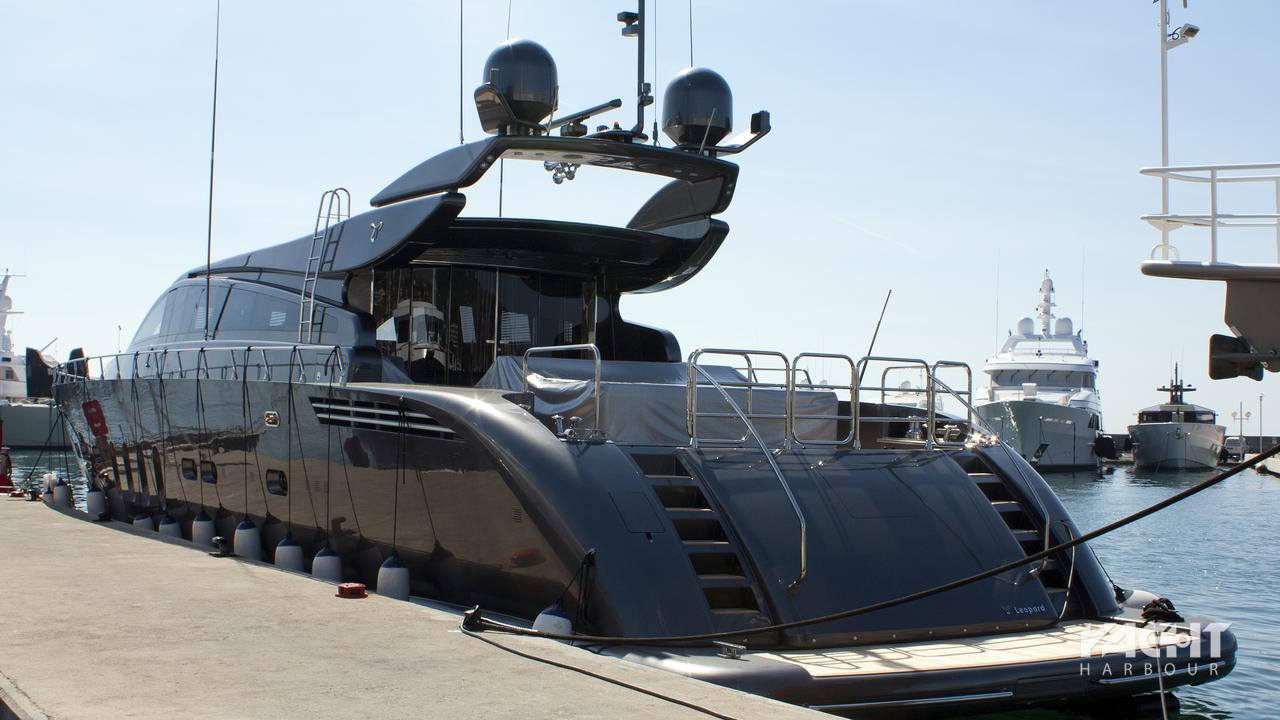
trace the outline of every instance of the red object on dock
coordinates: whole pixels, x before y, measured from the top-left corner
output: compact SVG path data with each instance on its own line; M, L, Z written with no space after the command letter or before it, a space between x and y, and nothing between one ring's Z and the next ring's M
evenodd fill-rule
M355 599L367 597L366 586L361 583L339 583L336 595L341 598L348 598Z

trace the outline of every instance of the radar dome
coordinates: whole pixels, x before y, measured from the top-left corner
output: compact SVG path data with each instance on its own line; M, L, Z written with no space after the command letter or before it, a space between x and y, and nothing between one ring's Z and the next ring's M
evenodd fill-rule
M1029 317L1022 317L1017 324L1017 333L1020 335L1031 335L1034 331L1034 321Z
M687 68L676 75L668 85L664 93L662 109L662 125L664 133L678 145L693 146L714 146L727 136L732 128L732 93L728 84L723 77L714 71L706 68Z
M1061 336L1068 336L1073 334L1073 324L1070 318L1063 317L1055 319L1054 334Z
M492 51L485 63L483 82L491 84L502 95L517 119L531 123L540 123L556 109L558 104L558 75L556 65L550 53L539 43L525 39L513 39L505 42Z

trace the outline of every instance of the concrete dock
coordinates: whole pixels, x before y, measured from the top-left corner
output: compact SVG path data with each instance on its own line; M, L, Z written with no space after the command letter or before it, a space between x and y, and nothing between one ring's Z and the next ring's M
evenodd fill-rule
M5 582L0 621L0 719L207 718L571 718L575 717L797 719L829 716L543 640L485 635L500 644L698 706L694 709L577 672L520 657L460 633L457 614L375 596L356 600L336 598L334 585L239 559L217 558L189 545L163 541L119 524L104 527L48 508L42 503L0 498L0 544Z

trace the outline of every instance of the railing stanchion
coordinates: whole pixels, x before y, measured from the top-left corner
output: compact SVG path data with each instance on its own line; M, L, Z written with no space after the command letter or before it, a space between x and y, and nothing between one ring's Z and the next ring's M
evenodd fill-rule
M1210 264L1217 264L1218 253L1218 171L1215 169L1210 171L1210 204L1211 208L1210 227L1210 251Z
M570 344L572 345L530 347L523 353L522 374L522 386L524 392L528 392L529 360L532 355L542 355L566 352L590 352L594 363L593 374L593 398L594 426L592 436L603 433L603 424L601 414L601 390L602 364L599 348L593 344Z

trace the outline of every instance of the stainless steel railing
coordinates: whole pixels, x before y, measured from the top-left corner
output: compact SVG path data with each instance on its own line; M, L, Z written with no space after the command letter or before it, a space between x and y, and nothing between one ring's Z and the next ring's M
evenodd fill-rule
M339 345L285 345L235 346L199 346L156 349L91 356L61 363L53 369L53 384L60 385L105 380L148 379L184 379L189 375L194 379L225 379L246 379L250 366L256 369L260 380L272 381L272 367L287 369L289 382L330 382L346 384L348 379L344 349ZM308 378L308 355L315 371L315 378ZM193 356L195 361L192 367L184 366L183 357ZM226 362L220 365L213 359L226 352ZM132 372L127 376L121 371L127 361ZM250 358L257 356L258 361L250 365ZM282 356L286 359L282 362L271 360Z
M785 446L790 444L791 413L789 405L794 379L790 360L781 352L718 348L695 350L688 359L686 423L692 446L697 447L699 443L722 445L740 445L745 443L749 435L755 432L754 421L782 422L782 440ZM743 359L748 366L742 380L712 381L713 385L721 390L732 388L740 389L745 396L746 410L735 406L733 412L699 410L698 404L698 387L703 384L698 380L698 374L711 379L708 372L698 362L703 356L729 356ZM699 419L740 418L746 424L741 437L700 437L697 430ZM755 408L756 389L781 391L781 412L758 412ZM770 358L781 362L781 366L758 368L752 358ZM780 372L784 373L782 381L760 381L760 372Z
M692 448L701 444L735 446L748 445L753 435L762 435L756 425L763 422L781 423L782 431L778 439L779 445L861 447L863 425L908 425L905 437L891 437L892 442L933 448L937 446L961 446L967 443L975 428L982 424L972 405L972 369L965 363L947 360L930 363L922 359L885 356L867 356L855 362L850 356L827 353L801 353L790 359L776 351L718 348L697 350L689 356L686 422ZM740 380L718 380L714 385L738 393L739 412L708 410L699 396L698 389L712 384L704 380L709 374L701 361L706 357L719 355L745 360L745 367L736 368ZM890 407L890 392L922 396L924 401L918 412L901 415L862 415L861 403L866 393L878 393L881 407ZM849 383L814 381L802 363L815 360L834 360L849 368ZM837 396L837 410L833 413L802 412L799 395L817 391L829 391ZM745 425L743 435L718 437L705 435L699 426L707 420L737 418ZM962 422L939 427L938 394L954 396L966 410ZM904 370L919 372L925 380L920 387L890 387L888 374ZM830 439L807 436L802 425L807 421L833 421L837 432ZM760 390L785 394L781 410L758 407ZM950 369L964 371L964 383L958 390L937 378L940 372ZM890 363L881 371L879 385L863 385L861 380L873 364ZM849 412L840 411L840 394L848 394ZM761 378L772 372L784 375L782 381L767 381ZM759 360L765 358L774 361L772 366L762 367ZM840 432L840 422L849 422L848 431Z
M862 416L860 407L855 407L855 422L859 427L857 431L860 435L860 426L865 423L888 425L895 424L908 424L907 436L901 440L910 443L916 442L931 450L935 443L934 430L936 426L936 400L932 366L924 359L887 356L867 356L858 361L858 377L863 378L872 363L895 363L883 369L880 375L880 384L876 386L859 386L859 397L855 400L861 400L861 393L868 391L880 393L880 407L888 406L887 392L895 392L913 396L921 393L925 398L924 415L895 416L891 415ZM888 386L888 376L892 371L919 369L925 379L923 387L901 387L893 388Z
M857 420L858 372L857 363L847 355L826 353L804 352L796 355L792 362L793 371L788 400L789 416L788 434L792 441L800 445L837 446L857 446ZM850 412L844 415L838 410L833 414L801 414L796 403L797 391L814 391L849 392ZM849 370L849 384L831 383L825 381L813 382L807 370L801 370L800 365L803 360L834 360L847 365ZM849 431L832 439L801 437L797 422L806 420L836 422L838 431L839 422L846 419L849 423ZM804 371L805 381L800 383L798 375Z
M591 354L594 363L592 391L594 419L594 426L586 429L585 439L603 437L603 422L601 414L601 355L598 347L593 344L573 344L556 346L540 346L528 348L523 354L522 373L522 386L525 393L529 391L529 358L534 355L548 355L569 352L587 352ZM567 437L584 439L571 424L569 435L558 427L557 434Z

